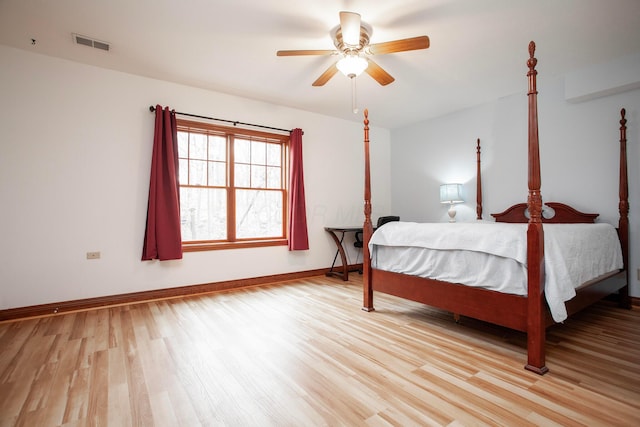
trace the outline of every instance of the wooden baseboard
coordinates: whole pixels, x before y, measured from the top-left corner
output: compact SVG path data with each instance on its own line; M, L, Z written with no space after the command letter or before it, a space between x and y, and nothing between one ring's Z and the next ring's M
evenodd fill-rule
M61 313L94 309L109 306L131 304L145 301L174 298L192 295L209 293L281 282L326 274L331 269L329 268L266 276L196 285L185 286L123 294L52 303L0 310L0 322L53 315ZM640 307L640 297L631 297L633 307Z
M86 310L109 306L130 304L146 301L173 298L255 286L298 279L326 274L329 270L328 268L290 273L220 282L169 288L91 298L59 302L0 310L0 321L4 321L46 316L69 312Z

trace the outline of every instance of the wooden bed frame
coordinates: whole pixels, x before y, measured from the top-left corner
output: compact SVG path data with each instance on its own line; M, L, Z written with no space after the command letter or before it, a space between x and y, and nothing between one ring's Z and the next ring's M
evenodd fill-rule
M548 222L574 223L579 222L594 222L598 214L585 214L561 203L545 203L556 212L551 220L542 217L543 204L540 190L541 186L538 131L535 44L532 40L529 45L528 74L528 201L511 207L500 214L494 214L496 221L528 223L527 236L527 264L528 296L521 296L501 293L484 289L380 270L372 268L368 244L372 235L368 110L364 111L364 134L365 170L363 243L363 311L373 311L373 290L386 293L422 303L452 312L527 333L527 360L526 369L542 375L549 371L545 363L545 342L546 328L554 323L549 312L544 295L544 236L542 224ZM628 195L625 110L621 109L620 150L619 215L618 233L622 248L624 268L581 286L576 296L565 304L569 315L603 298L617 292L620 306L631 309L631 300L628 293ZM480 144L478 139L478 161L477 214L480 220L482 216L480 173ZM525 212L527 208L530 215L526 219Z

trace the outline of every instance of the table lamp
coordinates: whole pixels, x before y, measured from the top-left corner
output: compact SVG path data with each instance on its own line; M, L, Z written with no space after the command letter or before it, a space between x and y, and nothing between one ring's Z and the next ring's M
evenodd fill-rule
M449 222L455 222L456 211L453 204L465 202L464 201L461 194L462 192L462 184L449 183L451 184L444 184L440 185L440 202L444 204L444 203L448 203L450 206L448 212L449 218L450 216Z

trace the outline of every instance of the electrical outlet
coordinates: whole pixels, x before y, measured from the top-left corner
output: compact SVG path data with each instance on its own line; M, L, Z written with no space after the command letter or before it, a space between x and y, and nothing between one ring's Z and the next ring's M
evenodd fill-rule
M93 259L100 259L101 254L100 253L99 251L95 252L87 252L86 255L86 259L90 260Z

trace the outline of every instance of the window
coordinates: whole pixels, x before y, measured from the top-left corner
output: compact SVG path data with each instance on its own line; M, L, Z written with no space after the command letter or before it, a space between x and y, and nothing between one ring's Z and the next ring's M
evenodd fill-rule
M183 251L238 247L277 245L286 245L287 201L287 149L290 135L284 135L225 127L178 119L178 143L181 225Z

